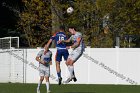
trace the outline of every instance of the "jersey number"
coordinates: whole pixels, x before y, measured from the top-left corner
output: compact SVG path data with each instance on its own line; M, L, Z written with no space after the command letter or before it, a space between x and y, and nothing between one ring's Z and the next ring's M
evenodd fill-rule
M64 40L64 37L59 36L59 41Z
M58 42L57 40L57 44L59 44L59 41L65 40L64 39L64 37L60 36L59 35L59 40Z

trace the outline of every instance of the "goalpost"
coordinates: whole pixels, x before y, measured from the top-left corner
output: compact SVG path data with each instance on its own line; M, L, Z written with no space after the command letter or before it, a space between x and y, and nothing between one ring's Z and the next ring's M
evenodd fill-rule
M19 37L3 37L5 38L0 38L0 49L6 49L19 48Z

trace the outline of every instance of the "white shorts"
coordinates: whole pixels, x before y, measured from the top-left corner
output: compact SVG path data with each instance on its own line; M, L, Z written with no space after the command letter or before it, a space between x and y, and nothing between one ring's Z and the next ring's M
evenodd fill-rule
M83 53L84 50L80 48L78 48L74 49L69 55L68 58L74 61L75 62L80 58Z
M50 67L39 67L39 75L41 76L45 76L49 77L50 75Z

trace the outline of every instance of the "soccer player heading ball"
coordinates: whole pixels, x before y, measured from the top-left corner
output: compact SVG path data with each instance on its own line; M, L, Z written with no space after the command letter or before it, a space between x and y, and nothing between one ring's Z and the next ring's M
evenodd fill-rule
M63 42L67 43L72 41L75 43L70 47L73 48L73 51L70 53L66 62L66 64L70 73L70 77L64 82L67 83L68 83L73 80L76 81L77 81L76 77L75 76L74 69L74 65L73 64L80 58L83 53L85 46L83 42L83 38L81 33L76 31L77 30L73 27L69 27L69 31L72 35L71 36L68 40L62 40L58 42L61 43L65 43Z
M56 61L55 59L56 63L56 69L58 77L58 84L60 85L62 81L61 73L60 62L62 61L62 57L63 55L65 62L67 59L69 54L67 48L66 49L66 44L64 43L59 43L59 41L63 40L67 40L66 34L64 32L65 27L64 26L60 26L59 29L59 31L54 34L50 39L47 44L47 47L49 47L49 46L54 39L56 46L57 50L56 55Z

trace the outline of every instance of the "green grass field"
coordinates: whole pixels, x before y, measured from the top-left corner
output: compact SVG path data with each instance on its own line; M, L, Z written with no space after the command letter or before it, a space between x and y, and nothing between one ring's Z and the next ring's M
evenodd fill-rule
M75 84L60 85L60 86L55 84L51 84L51 93L140 93L140 86L132 85L134 86L128 85L91 85L81 84L77 84L73 85ZM36 93L36 90L37 84L18 84L8 83L10 84L6 83L0 83L0 93ZM46 93L46 90L45 85L44 83L41 87L41 93Z

